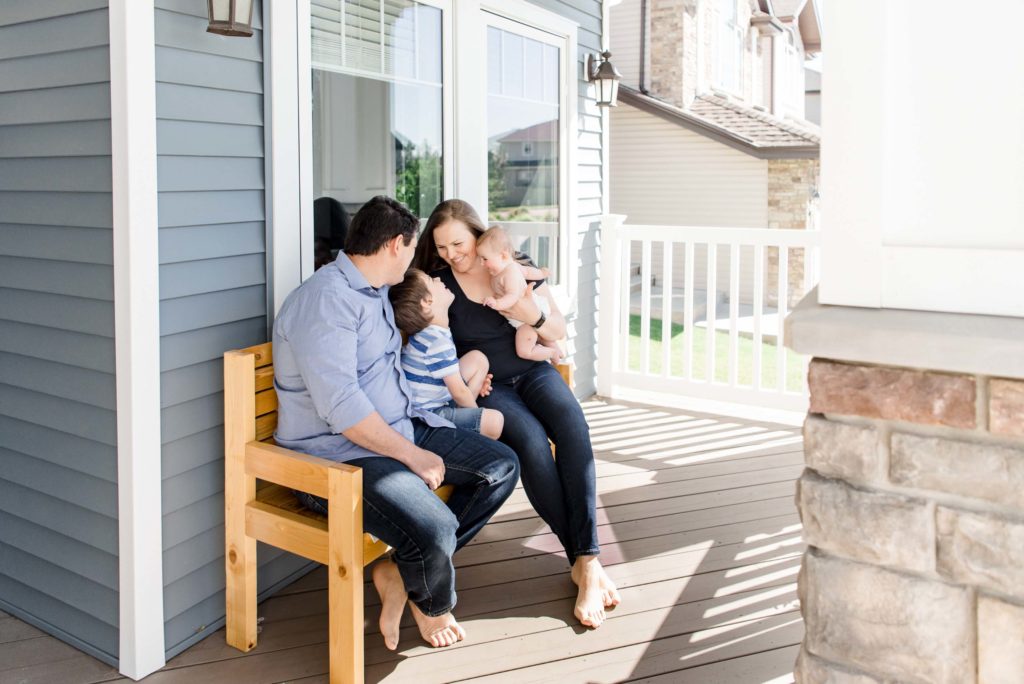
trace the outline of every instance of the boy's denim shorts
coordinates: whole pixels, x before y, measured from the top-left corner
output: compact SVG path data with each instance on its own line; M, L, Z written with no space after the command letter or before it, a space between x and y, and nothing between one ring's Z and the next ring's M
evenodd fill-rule
M446 405L430 410L434 413L452 422L456 428L470 430L479 433L481 424L482 414L484 409L480 408L466 408L460 407L452 400Z

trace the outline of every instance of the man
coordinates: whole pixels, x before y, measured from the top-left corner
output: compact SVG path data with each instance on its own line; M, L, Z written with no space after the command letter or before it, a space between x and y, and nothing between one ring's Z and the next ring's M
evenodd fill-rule
M400 363L401 340L388 296L389 285L401 282L414 254L419 223L415 216L395 200L379 195L368 202L352 219L343 252L288 296L277 317L273 330L275 382L279 402L276 441L285 447L363 468L364 529L394 548L393 557L377 563L371 574L382 601L380 628L388 649L397 648L400 620L407 598L423 638L434 647L447 646L466 636L450 612L455 604L453 553L475 535L512 492L519 474L516 455L504 445L472 432L460 430L435 414L414 409ZM446 505L431 492L444 482L457 487ZM307 507L326 513L326 500L308 495L299 495Z

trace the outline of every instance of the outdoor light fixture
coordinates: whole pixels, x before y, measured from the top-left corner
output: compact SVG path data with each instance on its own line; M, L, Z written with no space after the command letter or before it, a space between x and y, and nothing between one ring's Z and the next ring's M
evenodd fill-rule
M208 0L209 25L207 31L213 33L230 36L241 36L248 37L253 35L252 24L253 0Z
M598 83L597 105L602 106L617 106L617 91L621 75L610 61L611 52L603 51L599 57L601 62L597 62L598 55L588 53L587 62L587 72L589 81Z

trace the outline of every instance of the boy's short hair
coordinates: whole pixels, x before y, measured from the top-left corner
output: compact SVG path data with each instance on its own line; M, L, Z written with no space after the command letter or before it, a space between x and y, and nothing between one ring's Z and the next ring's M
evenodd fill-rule
M391 286L389 290L389 298L392 304L396 323L401 332L407 336L411 336L423 330L429 326L432 320L431 315L424 312L422 302L430 298L430 293L424 280L426 274L421 270L411 267L406 273L402 282Z
M380 195L372 198L363 205L351 220L345 240L344 252L349 255L358 255L369 256L375 254L389 241L400 234L403 238L403 244L408 245L416 234L419 227L419 219L398 201L386 196Z
M477 238L477 246L488 245L499 251L507 251L513 257L515 253L512 242L507 232L497 225L492 226Z

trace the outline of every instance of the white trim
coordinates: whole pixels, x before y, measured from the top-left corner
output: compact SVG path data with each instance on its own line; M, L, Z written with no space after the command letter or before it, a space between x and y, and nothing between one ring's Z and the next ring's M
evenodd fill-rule
M269 49L265 57L265 138L267 142L265 153L267 246L269 280L268 297L275 315L289 293L312 271L312 225L311 206L304 208L303 198L312 188L302 189L303 164L311 165L310 155L301 153L300 147L306 136L302 132L300 113L304 107L300 102L303 80L300 76L301 65L299 32L304 23L306 28L305 43L308 49L308 0L300 0L296 3L282 2L264 2L264 30L270 34ZM306 7L305 22L299 12L300 5ZM307 72L305 83L308 93L309 77ZM309 57L307 53L305 60L308 72ZM310 126L308 122L304 127L308 133Z
M119 673L138 680L165 665L162 551L159 292L154 12L154 0L111 0L109 7L113 237L118 477L119 579Z

